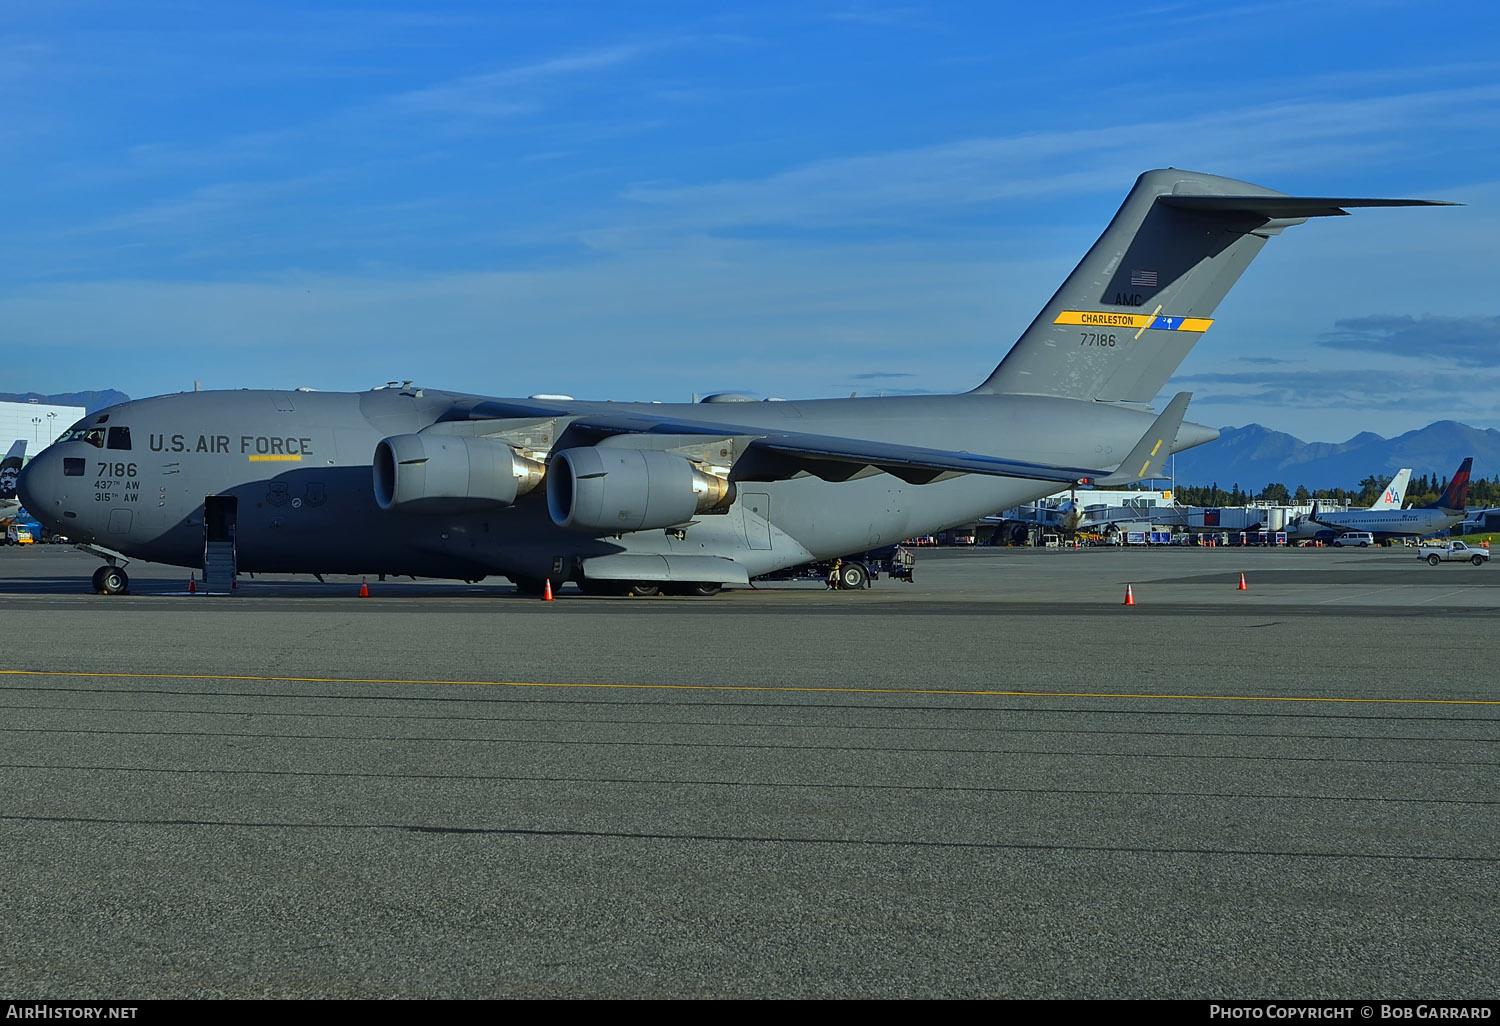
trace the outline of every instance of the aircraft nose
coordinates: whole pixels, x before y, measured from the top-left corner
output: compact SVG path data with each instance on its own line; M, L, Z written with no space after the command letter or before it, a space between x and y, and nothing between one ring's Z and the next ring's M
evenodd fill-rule
M41 459L34 459L21 469L21 473L15 480L15 495L21 499L21 504L29 510L37 494L35 489L36 485L37 465Z
M55 455L44 451L22 469L17 479L17 496L26 510L46 523L57 517L61 495L62 480L60 461Z
M37 460L34 460L22 468L17 478L17 495L23 506L29 510L33 502L34 494L31 489L31 483L37 471Z
M47 529L77 541L89 539L93 534L87 521L92 506L81 504L92 497L85 485L86 457L64 456L53 446L34 457L22 470L17 480L17 496L27 511Z

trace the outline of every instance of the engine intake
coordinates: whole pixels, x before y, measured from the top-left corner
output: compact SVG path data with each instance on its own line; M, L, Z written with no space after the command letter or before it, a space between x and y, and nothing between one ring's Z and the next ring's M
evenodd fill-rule
M521 496L535 489L544 480L545 464L524 457L508 444L490 439L435 435L410 434L387 437L376 445L373 464L373 482L376 501L382 509L395 512L425 514L462 514L488 511L510 506Z
M727 480L701 471L687 458L661 451L606 447L581 447L554 452L546 479L548 507L553 522L562 527L614 533L670 527L689 521L695 514L723 510L734 501L734 486Z

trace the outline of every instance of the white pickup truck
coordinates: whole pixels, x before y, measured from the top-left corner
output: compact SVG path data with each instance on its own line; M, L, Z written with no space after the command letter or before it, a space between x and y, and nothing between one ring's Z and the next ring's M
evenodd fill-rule
M1461 541L1451 541L1442 545L1424 545L1418 547L1418 556L1434 566L1444 561L1467 561L1476 566L1482 565L1491 558L1488 549L1474 548Z

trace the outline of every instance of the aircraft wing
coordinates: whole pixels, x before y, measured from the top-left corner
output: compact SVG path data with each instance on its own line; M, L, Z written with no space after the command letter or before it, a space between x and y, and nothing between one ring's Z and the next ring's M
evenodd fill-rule
M775 431L721 422L659 416L626 410L577 414L560 402L488 400L456 414L468 420L564 417L572 419L557 447L592 444L621 435L732 437L742 442L730 476L741 481L780 481L804 472L828 480L847 480L870 466L915 484L929 483L944 474L971 473L1071 484L1120 484L1160 475L1184 415L1191 393L1178 393L1118 468L1068 467L967 452L799 432Z
M1343 531L1355 529L1348 526L1324 520L1320 518L1319 514L1318 503L1315 501L1310 512L1306 516L1307 520L1325 527L1338 531Z

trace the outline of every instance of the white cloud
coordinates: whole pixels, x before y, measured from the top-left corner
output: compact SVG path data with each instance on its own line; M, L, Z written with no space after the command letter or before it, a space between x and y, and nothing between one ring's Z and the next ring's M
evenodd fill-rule
M825 225L849 220L876 219L913 208L954 209L1011 200L1120 189L1122 167L1138 170L1169 163L1194 169L1243 168L1247 176L1282 169L1338 166L1359 158L1411 145L1411 134L1424 135L1437 127L1474 118L1477 107L1500 107L1500 85L1355 99L1268 104L1183 118L1067 131L1025 133L1007 137L975 139L902 151L817 161L760 179L677 186L642 184L626 191L625 198L657 214L656 227L710 229L755 224Z
M671 44L668 40L615 46L464 77L398 95L388 101L392 109L419 113L452 115L485 119L513 117L535 112L540 105L533 95L536 87L596 74L638 61L646 55Z

